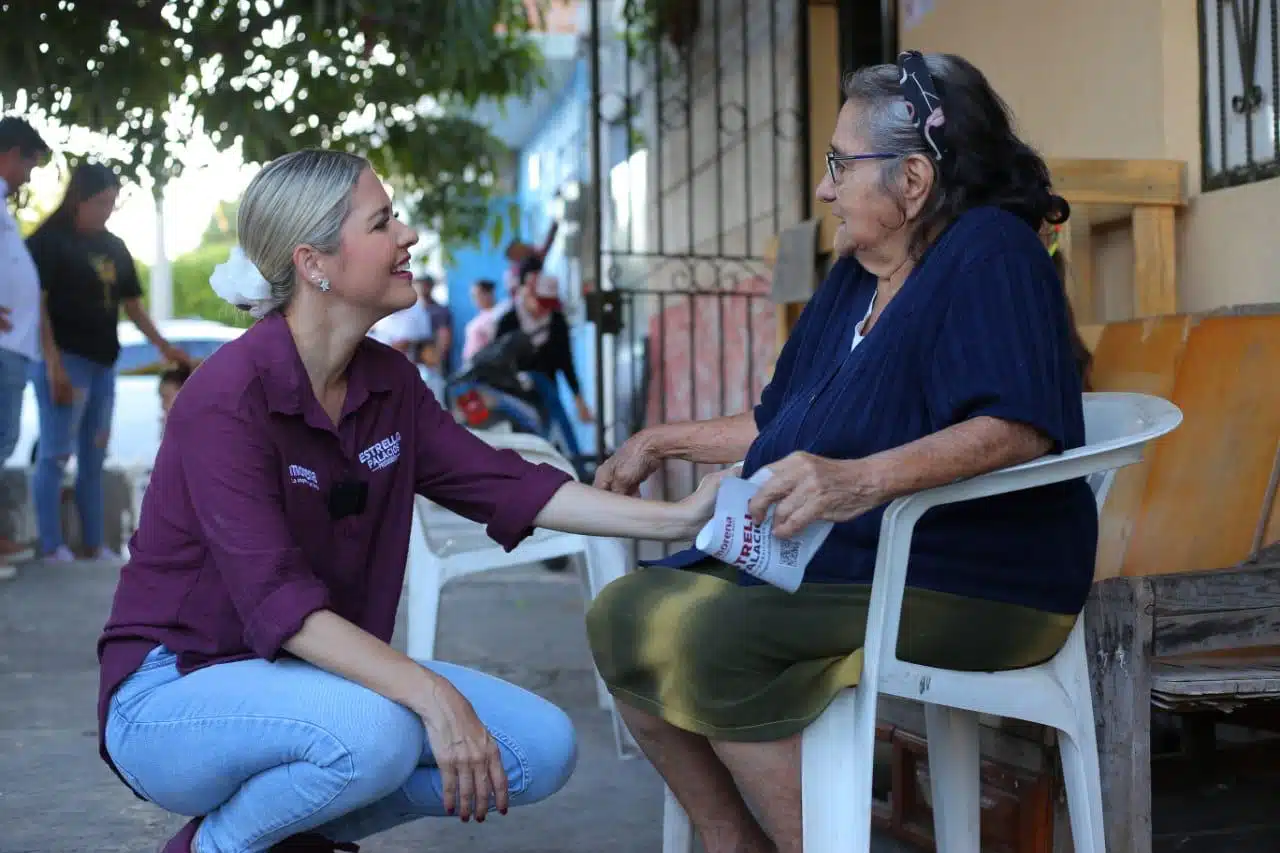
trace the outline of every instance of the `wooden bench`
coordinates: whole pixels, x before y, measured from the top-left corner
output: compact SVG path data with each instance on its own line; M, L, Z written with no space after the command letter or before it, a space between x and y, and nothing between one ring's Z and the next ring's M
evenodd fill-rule
M1180 712L1211 710L1234 713L1253 703L1280 701L1280 657L1249 658L1248 649L1280 647L1280 543L1260 552L1255 560L1222 570L1147 577L1115 577L1096 585L1085 611L1107 820L1107 848L1110 853L1150 853L1152 842L1151 809L1151 710L1153 703ZM1213 747L1201 741L1200 750Z

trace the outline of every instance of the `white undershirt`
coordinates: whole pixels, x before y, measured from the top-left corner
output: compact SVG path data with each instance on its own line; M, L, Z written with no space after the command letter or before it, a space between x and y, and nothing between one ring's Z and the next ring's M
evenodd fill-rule
M8 187L4 180L0 178L0 305L9 309L8 320L13 326L9 332L0 332L0 348L15 352L33 361L40 360L40 308L41 296L38 274L17 222L3 201L7 196Z
M864 328L873 311L878 293L878 290L871 299L866 312L861 321L856 325L851 346L851 353L865 338Z

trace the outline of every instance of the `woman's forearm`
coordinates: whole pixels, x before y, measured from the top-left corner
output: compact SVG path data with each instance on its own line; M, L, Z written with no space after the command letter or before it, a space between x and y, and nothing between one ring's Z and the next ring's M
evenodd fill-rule
M284 650L321 669L346 678L418 713L432 702L432 693L437 676L408 657L330 610L321 610L313 613L305 620L300 630L284 643Z
M40 313L40 335L43 360L46 366L46 370L53 371L61 368L61 354L56 343L47 306L47 295L42 293Z
M143 335L158 349L163 349L168 346L168 342L158 329L149 315L140 298L135 297L124 300L123 305L126 314Z
M652 501L628 497L597 489L575 482L568 482L557 491L535 518L535 526L577 534L665 541L678 541L693 538L704 523L690 504Z
M871 472L878 492L885 502L926 489L937 487L1038 458L1051 449L1052 442L1034 428L1024 424L984 416L968 420L899 447L863 458L854 462Z
M656 455L662 458L676 458L697 463L714 464L727 464L742 460L758 434L753 413L749 411L741 414L702 421L667 424L650 428L643 433Z

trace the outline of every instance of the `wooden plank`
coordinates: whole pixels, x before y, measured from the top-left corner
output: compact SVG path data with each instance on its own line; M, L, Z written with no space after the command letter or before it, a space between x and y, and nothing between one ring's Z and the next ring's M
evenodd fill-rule
M1136 317L1161 316L1177 313L1175 214L1173 207L1136 207L1133 213L1134 273L1133 279L1134 295L1133 307Z
M1210 317L1191 328L1170 399L1181 408L1185 419L1178 429L1159 441L1150 452L1150 468L1141 511L1136 515L1125 559L1124 574L1170 574L1238 564L1250 554L1280 432L1280 394L1273 393L1280 370L1280 315Z
M1081 324L1078 323L1077 329L1086 346L1092 354L1096 352L1105 330L1107 326L1101 323Z
M1107 851L1114 853L1152 853L1150 762L1150 680L1153 592L1148 579L1115 578L1095 585L1084 611L1087 649L1094 706L1104 801L1104 821Z
M1151 578L1154 599L1153 650L1158 657L1186 655L1280 645L1280 547L1279 543L1260 552L1256 563L1215 571L1175 574Z
M1089 209L1074 209L1063 233L1063 241L1060 250L1067 254L1066 283L1069 299L1078 325L1093 323L1097 312L1094 282L1094 250L1092 242L1092 226Z
M1242 562L1224 568L1155 576L1151 578L1157 616L1232 610L1262 606L1280 607L1280 541L1260 550L1252 562Z
M1168 399L1173 397L1177 369L1194 321L1188 316L1175 316L1108 324L1098 329L1090 373L1091 386L1097 391L1125 391L1149 394ZM1094 578L1101 580L1127 573L1124 569L1127 551L1144 498L1147 480L1152 463L1152 453L1148 452L1147 457L1141 462L1118 471L1099 523L1099 545Z
M1280 607L1265 606L1229 611L1157 616L1153 649L1156 656L1198 653L1280 643Z
M1049 158L1047 162L1051 173L1054 189L1073 205L1095 204L1102 205L1153 205L1184 206L1187 200L1186 183L1186 163L1173 160L1093 159Z
M1240 696L1267 693L1273 693L1280 699L1280 660L1268 666L1217 665L1186 665L1182 663L1157 662L1151 668L1151 693L1159 692L1180 695L1192 695L1223 694Z
M1280 494L1280 438L1278 438L1276 452L1273 462L1272 470L1264 496L1250 555L1256 555L1267 542L1280 540L1280 500L1276 500Z
M809 157L811 181L815 186L826 170L826 157L842 100L839 88L841 77L839 36L839 11L837 5L818 5L810 3L808 7L808 91L813 95L808 99ZM831 249L838 223L827 205L818 205L821 224L819 235L819 245L825 252Z

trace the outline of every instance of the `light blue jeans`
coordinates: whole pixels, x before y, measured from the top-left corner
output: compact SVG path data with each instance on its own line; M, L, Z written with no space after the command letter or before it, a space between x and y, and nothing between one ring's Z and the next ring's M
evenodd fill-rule
M204 815L194 853L258 853L294 834L315 831L334 841L355 841L418 818L446 816L441 781L420 718L407 709L363 687L298 660L231 662L178 676L175 655L159 646L121 687L110 702L105 744L114 763L137 793L166 810L191 817ZM576 739L571 721L557 706L523 689L486 674L432 660L422 664L450 681L470 702L498 744L507 773L511 805L526 805L549 797L564 785L576 764Z
M581 450L575 426L561 398L557 379L535 371L529 371L531 376L547 410L552 423L560 430L567 450L576 468L581 468ZM579 469L579 477L583 477L583 471Z
M63 353L62 362L75 391L75 401L69 405L54 404L44 361L32 363L29 371L39 409L38 455L31 485L42 554L50 554L63 544L61 517L61 490L66 463L74 452L77 460L76 499L85 550L96 551L103 543L104 521L103 469L112 420L115 390L115 368L101 365L70 353Z
M28 380L29 358L8 349L0 348L0 465L1 467L13 452L19 439L24 390Z

